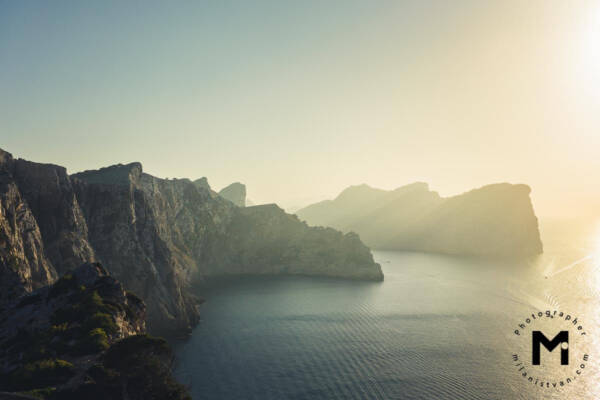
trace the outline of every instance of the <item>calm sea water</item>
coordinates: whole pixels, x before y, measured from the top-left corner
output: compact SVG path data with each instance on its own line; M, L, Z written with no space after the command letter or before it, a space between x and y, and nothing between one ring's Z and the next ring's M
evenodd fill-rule
M248 278L213 285L202 292L208 301L202 306L202 320L189 339L174 343L177 357L176 377L190 387L194 399L571 399L596 399L600 398L600 234L593 225L580 226L548 223L541 226L547 253L532 263L497 263L426 254L402 252L374 252L375 259L383 266L385 282L379 283L303 278ZM584 352L590 356L581 375L563 388L541 388L523 378L512 358L516 352L530 362L531 336L518 337L513 332L532 312L558 309L576 316L589 335L580 340L566 322L558 319L539 320L542 328L550 337L562 329L570 329L570 366L560 366L558 349L544 355L544 366L527 368L539 379L574 375L578 354Z

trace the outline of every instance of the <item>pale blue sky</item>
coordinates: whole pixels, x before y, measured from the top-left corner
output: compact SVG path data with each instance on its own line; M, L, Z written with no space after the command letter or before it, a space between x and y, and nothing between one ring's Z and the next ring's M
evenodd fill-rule
M65 165L70 173L120 162L141 161L146 171L161 177L207 177L216 190L235 180L247 183L250 197L259 202L275 201L287 207L330 197L348 185L364 182L387 189L422 179L445 195L496 181L524 182L534 187L534 199L542 214L564 214L564 209L585 203L581 210L596 212L600 193L599 126L600 9L596 2L520 1L168 1L0 1L0 146L22 158Z

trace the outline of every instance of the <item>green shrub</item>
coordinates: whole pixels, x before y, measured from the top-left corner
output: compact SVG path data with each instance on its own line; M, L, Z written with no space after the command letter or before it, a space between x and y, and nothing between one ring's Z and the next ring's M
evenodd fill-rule
M74 299L79 301L73 305L66 306L55 311L51 318L52 324L56 325L64 323L83 323L86 318L97 313L101 313L108 314L117 310L115 307L104 303L102 298L97 291L92 291L86 290L80 293L82 298Z
M139 362L138 358L145 358L149 353L153 356L167 359L172 357L172 352L166 340L148 335L134 335L123 339L112 345L105 355L104 360L104 364L109 368L115 368L117 369L127 367L129 362L135 364Z
M28 391L22 392L18 392L21 394L42 399L45 399L49 397L56 392L56 388L54 387L45 387L47 388L36 389Z
M95 328L87 333L78 343L78 349L79 353L84 354L89 354L105 350L109 347L108 337L106 333L103 329L99 328Z
M23 389L32 389L44 388L66 382L69 378L73 376L74 370L73 364L61 359L45 359L32 362L26 364L12 374L11 380L13 385L16 390Z
M94 290L90 293L87 293L83 300L82 305L86 310L94 310L102 308L104 305L102 298L98 293L98 292Z
M90 331L96 328L101 328L105 332L110 335L116 334L120 330L110 314L102 313L96 313L86 320L84 327L85 331Z
M110 371L111 375L118 374L118 380L110 379L111 385L118 384L122 389L117 393L122 393L123 388L130 396L135 395L145 399L168 399L187 400L191 399L185 387L174 380L171 374L173 356L170 347L164 339L152 337L148 335L134 335L121 340L110 347L103 359L103 365L106 371Z
M65 322L60 324L54 325L50 328L50 332L54 334L58 334L63 333L68 330L68 323Z

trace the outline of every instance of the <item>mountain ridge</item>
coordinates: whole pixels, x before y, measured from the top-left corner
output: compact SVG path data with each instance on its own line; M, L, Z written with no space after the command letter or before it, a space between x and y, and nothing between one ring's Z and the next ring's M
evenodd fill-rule
M344 190L333 200L328 200L310 205L296 212L299 218L314 226L329 226L347 232L356 232L365 243L373 248L387 250L409 250L459 255L494 257L527 257L542 254L543 248L539 233L538 222L530 198L531 188L523 184L500 183L483 186L456 196L442 197L436 192L430 190L426 183L417 182L388 191L372 188L367 185L352 186Z
M0 150L0 281L3 294L0 299L18 296L54 282L59 276L87 262L102 262L124 286L144 299L148 310L148 327L151 332L180 334L191 329L199 320L198 304L202 301L191 292L193 283L215 275L230 275L232 271L245 274L288 273L358 279L383 280L382 268L374 262L369 249L357 239L338 232L311 228L279 208L239 207L212 192L209 185L187 179L161 179L145 173L140 163L120 164L68 175L64 167L15 159L7 152ZM355 257L350 261L341 249L346 249Z

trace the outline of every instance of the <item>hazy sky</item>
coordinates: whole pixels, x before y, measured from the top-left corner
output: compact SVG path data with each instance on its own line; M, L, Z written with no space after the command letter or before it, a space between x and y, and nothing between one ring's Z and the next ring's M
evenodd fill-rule
M250 198L257 202L277 202L287 207L332 197L348 185L363 183L389 189L418 180L426 181L444 196L489 183L503 181L528 183L533 189L535 207L541 216L600 212L600 1L506 1L349 1L108 1L0 1L0 146L17 156L37 161L58 163L75 172L121 162L142 161L145 171L161 177L207 177L216 190L235 180L247 183Z

